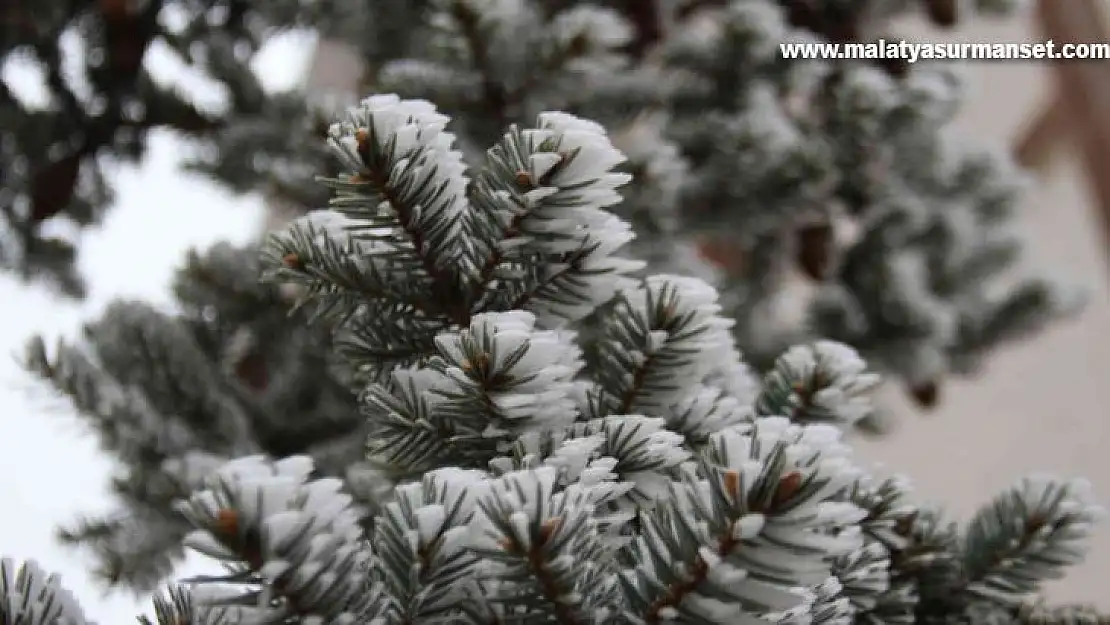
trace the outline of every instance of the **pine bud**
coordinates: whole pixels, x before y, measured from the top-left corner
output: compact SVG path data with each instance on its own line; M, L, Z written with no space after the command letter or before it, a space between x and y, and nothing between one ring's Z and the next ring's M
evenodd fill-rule
M523 170L516 173L515 177L515 181L518 186L525 188L530 188L534 186L533 178L529 172Z
M225 508L217 512L214 526L212 530L218 539L226 545L233 548L243 560L254 569L260 568L263 563L260 540L257 531L250 527L243 528L237 511Z
M715 237L707 236L699 239L696 244L697 253L703 259L732 276L740 276L744 274L744 253L735 241Z
M826 222L801 227L797 233L797 262L807 276L817 281L823 281L828 278L834 252L835 237L832 225Z
M553 535L557 532L563 521L562 517L554 517L547 520L540 526L539 538L540 540L540 545L544 545L548 543Z
M369 131L364 128L360 128L356 131L355 136L357 144L359 150L362 151L366 149L366 144L369 140Z
M481 353L473 361L464 359L461 365L462 370L467 373L471 373L476 371L481 372L485 370L489 363L489 358L487 354Z
M509 536L499 541L499 547L505 552L511 554L519 554L521 550L519 544L513 537Z
M800 472L794 471L781 478L773 496L772 505L776 507L790 500L799 490L803 482L803 477Z
M958 21L958 12L959 0L924 0L928 18L936 25L945 28L949 28L955 26Z
M369 131L364 128L359 128L355 134L357 154L358 154L364 162L369 162L371 155L371 140Z
M913 398L919 407L927 409L935 408L939 400L939 384L935 381L931 381L911 387L910 392Z
M227 509L222 509L217 512L213 530L220 538L228 538L237 536L239 533L239 515L235 510Z
M915 511L897 519L894 528L895 533L900 536L907 537L911 535L915 528L918 518L919 512Z
M283 256L282 261L283 265L291 269L300 270L304 268L303 263L298 255L294 253L290 253Z
M1026 535L1034 535L1048 524L1047 519L1041 514L1035 514L1028 518L1026 525Z
M740 490L741 480L739 472L735 470L728 470L723 473L723 485L725 491L734 502L740 497Z

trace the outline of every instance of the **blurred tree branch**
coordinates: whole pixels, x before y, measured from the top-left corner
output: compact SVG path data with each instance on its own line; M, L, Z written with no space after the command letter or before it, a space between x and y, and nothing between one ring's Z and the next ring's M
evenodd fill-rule
M1105 244L1110 255L1110 64L1105 60L1070 60L1056 62L1053 67L1063 105L1066 115L1080 132L1073 133L1082 154L1089 184L1094 195L1094 207L1100 219ZM1035 14L1043 37L1059 43L1104 43L1110 39L1105 11L1098 0L1038 0Z
M1068 108L1063 101L1057 90L1053 90L1048 101L1041 106L1031 118L1030 122L1023 128L1014 144L1014 158L1024 168L1041 173L1047 168L1054 152L1063 142L1073 140Z
M133 10L131 4L123 0L96 0L92 11L100 26L107 55L102 68L98 72L101 84L109 86L105 109L98 115L88 115L60 74L60 63L45 63L49 69L47 80L54 93L61 95L61 106L78 121L79 144L71 152L45 165L34 174L31 189L32 223L40 223L62 212L74 196L82 160L111 143L120 129L128 125L142 130L167 124L190 133L213 129L216 124L194 108L186 111L174 111L175 115L167 115L163 107L148 107L152 114L137 120L126 120L123 110L126 99L143 89L158 97L157 88L143 71L142 63L148 47L159 31L157 17L163 5L163 0L152 0L138 11ZM41 40L32 46L40 57L58 54L56 50ZM159 97L163 103L174 102L174 97Z

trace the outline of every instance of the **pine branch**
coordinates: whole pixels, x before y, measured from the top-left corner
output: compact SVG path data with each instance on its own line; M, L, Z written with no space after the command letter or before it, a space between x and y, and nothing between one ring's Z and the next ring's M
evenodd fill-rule
M930 509L909 503L902 483L861 473L836 428L866 415L876 379L851 347L816 341L783 353L761 387L743 364L719 292L701 280L663 275L631 280L642 265L618 256L632 237L631 226L617 215L629 176L613 171L626 160L599 124L566 113L541 113L532 127L510 127L479 166L469 170L433 104L387 95L367 98L327 131L339 174L323 180L334 193L330 206L294 223L267 248L269 278L307 284L304 301L335 322L336 345L307 333L286 345L278 322L260 332L238 320L221 320L218 300L173 320L125 307L123 324L99 328L97 357L118 382L158 394L151 406L184 414L205 447L292 454L301 435L314 458L251 456L230 460L162 452L159 469L114 480L128 510L164 510L171 499L193 490L177 507L192 528L186 544L229 565L228 575L189 580L193 588L158 600L159 622L188 617L213 625L247 622L518 623L676 622L805 624L990 622L1021 617L1040 583L1078 560L1095 511L1082 487L1030 481L992 503L962 536ZM915 222L897 202L874 206L884 192L928 202L970 202L984 221L999 219L1012 199L991 168L976 162L954 174L930 161L903 172L877 146L887 139L920 155L938 149L928 132L943 116L948 87L895 81L874 69L845 68L835 85L815 85L836 105L809 118L804 107L784 109L780 96L802 92L774 55L782 17L771 4L740 3L707 22L704 41L683 41L682 61L711 88L692 85L675 111L702 102L714 122L686 135L681 124L666 129L694 157L697 140L707 143L696 177L734 209L732 194L753 181L759 191L726 223L754 226L745 257L753 278L773 274L782 232L794 232L810 201L859 197L857 218L873 217L823 288L838 289L840 309L821 318L882 356L893 342L923 351L950 349L939 323L958 288L935 287L958 248L958 228L923 207ZM271 342L282 355L262 389L202 371L234 362ZM335 386L358 391L363 425L352 419L353 405L302 399L305 389ZM88 541L119 541L125 526L89 523ZM757 301L774 288L741 280L731 295ZM157 540L148 537L111 553L157 556ZM333 347L351 358L344 373L322 373ZM221 280L198 280L195 286L222 300ZM35 358L45 375L58 375L40 344ZM591 34L611 49L622 32ZM710 51L720 44L738 54L723 60ZM761 206L771 196L789 217ZM737 179L735 160L750 157Z
M1017 603L1036 590L1042 582L1062 576L1063 567L1081 561L1083 556L1082 542L1088 539L1092 522L1101 516L1103 510L1092 502L1089 485L1083 482L1063 482L1046 478L1027 478L1010 490L1000 495L988 506L979 511L969 524L964 547L964 580L962 584L971 595L1004 605Z
M1017 625L1110 625L1110 615L1094 606L1080 605L1067 605L1057 606L1047 605L1041 601L1020 608L1016 618Z
M879 382L879 376L865 372L866 365L854 351L841 344L829 342L818 342L811 346L795 346L776 360L773 370L768 373L755 407L759 416L786 416L800 423L827 422L850 425L869 415L872 409L869 398L871 392Z
M186 540L186 544L209 556L242 567L239 573L222 577L224 583L245 583L272 591L272 599L264 595L240 594L238 604L245 617L272 619L299 618L350 619L379 607L384 598L368 583L370 548L362 538L355 511L350 508L351 497L340 492L341 483L334 479L308 480L314 465L309 457L291 457L275 462L257 456L238 459L226 465L208 479L208 488L196 493L179 508L196 529Z
M437 354L424 369L393 372L393 383L388 387L372 386L368 392L371 422L375 427L370 455L386 457L391 465L413 471L450 456L458 467L484 467L496 454L498 448L533 430L570 425L575 419L574 407L568 396L573 378L581 368L580 355L567 336L555 332L535 330L535 316L517 310L512 313L487 313L473 317L470 326L456 333L441 333L436 339ZM540 353L554 360L547 362L538 361Z
M612 145L602 127L584 120L560 113L541 113L535 129L525 130L512 127L487 154L486 166L472 187L471 201L477 210L473 231L478 240L489 241L486 259L473 288L477 293L490 277L498 276L499 282L479 303L496 310L535 310L542 318L551 316L573 320L583 318L627 281L622 276L638 269L641 263L613 257L615 252L633 236L625 224L603 210L621 200L615 189L629 181L627 175L609 171L625 159ZM595 226L585 231L550 226L564 222L569 213ZM519 267L518 271L499 272L505 264Z
M482 518L472 549L484 559L483 579L500 584L492 600L519 607L521 617L547 617L564 624L594 623L610 614L615 596L609 549L599 535L592 492L589 487L556 492L557 472L553 467L509 473L490 483L490 489L479 501Z
M12 559L4 558L0 560L0 617L4 623L35 625L45 625L49 623L63 622L81 625L90 623L72 594L62 587L58 576L46 574L35 561L31 561L18 564Z
M454 323L461 327L469 324L468 313L458 306L450 303L454 299L456 279L428 253L429 244L425 239L425 233L417 224L412 205L402 200L390 185L390 171L366 169L359 173L359 179L351 181L358 183L367 182L388 202L390 207L398 216L403 229L411 239L413 248L425 271L432 281L433 300L437 306L435 311L444 314ZM366 163L374 162L375 158L369 143L369 133L358 136L358 153Z
M814 585L829 579L828 557L858 548L858 536L811 533L797 522L808 516L803 510L840 491L852 479L831 455L809 453L795 459L789 449L809 437L826 435L790 426L785 419L762 419L749 428L734 428L712 436L704 454L705 482L691 481L674 485L673 503L656 508L641 519L642 533L636 537L630 563L635 568L620 575L628 597L630 615L651 623L693 618L713 622L734 622L738 614L755 616L792 610L802 603L801 598L776 585L774 568L763 569L757 562L774 557L764 549L788 549L814 566L797 565L793 570L795 585ZM852 525L858 517L855 506L847 505L827 519L833 526ZM765 533L776 538L769 542L759 539ZM700 596L720 598L703 602Z
M477 572L479 557L467 548L468 527L477 511L476 498L482 488L483 475L478 472L469 473L451 470L429 472L418 482L401 486L397 489L395 501L388 503L375 524L374 543L381 554L378 561L391 594L395 599L391 622L414 624L449 619L460 603L468 601L462 588Z
M133 92L141 71L141 62L146 50L158 31L156 20L165 0L152 0L143 7L143 12L134 15L125 10L108 11L113 3L101 1L96 12L102 23L105 48L108 52L102 75L112 87L108 93L105 113L95 117L89 117L60 74L61 64L54 49L42 44L36 47L47 68L47 82L62 99L65 110L78 119L80 141L77 148L65 157L40 169L34 173L31 185L32 219L37 224L50 218L64 210L73 198L82 160L96 153L111 142L119 130L126 125L121 108L122 99L127 94Z
M605 365L600 373L601 387L608 395L611 414L629 414L640 410L666 408L678 403L692 385L700 383L711 372L703 367L710 361L701 357L708 352L731 349L732 345L725 332L730 324L718 315L719 309L714 292L702 291L703 284L673 277L653 276L648 278L641 289L625 293L615 306L601 315L602 339L598 344L599 357Z

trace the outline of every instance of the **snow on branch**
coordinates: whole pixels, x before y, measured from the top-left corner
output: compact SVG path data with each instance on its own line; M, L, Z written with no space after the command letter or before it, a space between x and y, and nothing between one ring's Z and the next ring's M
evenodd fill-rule
M532 128L511 127L476 168L466 167L442 116L428 103L383 94L366 99L330 130L328 141L348 172L324 182L336 192L331 204L272 237L265 248L269 280L302 284L304 303L337 322L353 370L380 374L351 380L366 424L365 463L330 478L309 455L246 455L213 468L215 457L168 458L165 470L195 489L176 508L190 529L184 544L227 565L226 575L185 580L154 600L158 625L275 623L399 625L409 623L747 623L810 624L1019 622L1077 613L1036 604L1041 584L1080 560L1098 509L1084 483L1033 478L1002 494L961 529L931 507L912 502L904 481L868 474L853 458L841 430L869 413L877 378L852 348L826 340L788 349L761 381L741 361L717 291L699 279L668 275L631 278L641 264L619 256L632 231L610 210L630 176L613 172L624 158L596 123L563 113L543 113ZM86 622L54 578L4 560L0 612L3 622L31 625ZM377 492L373 506L356 505L354 490ZM34 362L49 369L41 347Z

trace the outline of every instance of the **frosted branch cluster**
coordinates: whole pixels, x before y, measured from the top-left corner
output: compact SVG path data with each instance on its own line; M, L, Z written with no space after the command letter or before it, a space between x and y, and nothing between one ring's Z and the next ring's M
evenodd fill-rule
M265 253L268 279L301 284L306 308L333 321L352 348L344 352L355 371L370 372L358 390L366 431L366 466L380 482L375 501L355 501L352 479L323 476L311 456L244 456L210 470L210 458L196 458L176 470L196 490L178 501L187 546L228 564L226 576L183 581L156 602L159 624L326 623L979 623L982 615L1014 621L1033 608L1040 583L1078 560L1098 511L1085 484L1034 478L997 497L962 530L911 500L902 481L869 475L852 457L839 429L867 415L876 378L852 348L828 341L787 350L761 381L743 365L715 289L698 279L667 275L632 277L641 265L618 255L631 236L629 225L609 211L631 176L613 172L623 158L600 125L565 113L542 113L532 128L511 127L474 168L454 149L446 118L429 103L380 94L365 100L329 131L329 143L348 171L325 182L336 191L330 209L295 222L269 239ZM36 567L3 562L0 621L29 625L85 622L66 593Z

